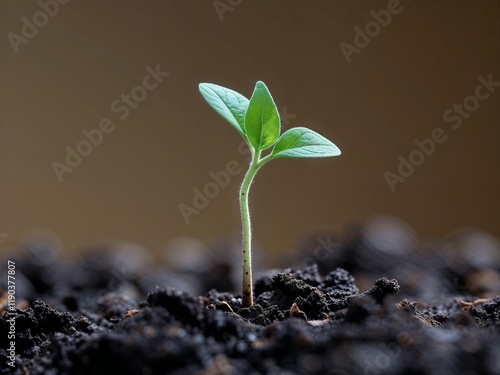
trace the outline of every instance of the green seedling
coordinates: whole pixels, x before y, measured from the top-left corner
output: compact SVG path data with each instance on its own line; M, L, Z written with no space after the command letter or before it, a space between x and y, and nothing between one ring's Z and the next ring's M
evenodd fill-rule
M251 225L249 207L249 189L256 174L262 166L272 159L285 158L333 157L341 154L340 149L330 141L316 132L304 127L291 128L280 135L281 131L280 116L276 105L268 89L264 83L259 81L256 85L250 100L233 90L209 83L200 83L199 88L200 92L209 105L235 128L245 140L251 152L252 159L241 186L239 198L242 226L242 307L249 307L253 305L251 252ZM262 152L273 146L272 150L263 157Z

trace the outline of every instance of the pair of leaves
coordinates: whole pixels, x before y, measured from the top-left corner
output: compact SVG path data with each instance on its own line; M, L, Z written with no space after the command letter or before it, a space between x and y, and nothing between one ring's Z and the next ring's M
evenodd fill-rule
M286 157L297 158L338 156L342 153L337 146L321 135L307 128L299 127L290 129L280 136L280 117L275 103L265 83L258 81L250 100L233 90L209 83L203 83L199 85L200 92L209 105L233 126L252 147L259 151L264 150L274 145L272 153L272 158Z
M279 137L280 129L280 117L273 100L267 88L263 82L258 82L253 93L251 100L232 90L213 84L203 83L199 85L200 92L209 104L224 118L257 150L263 150L273 145Z

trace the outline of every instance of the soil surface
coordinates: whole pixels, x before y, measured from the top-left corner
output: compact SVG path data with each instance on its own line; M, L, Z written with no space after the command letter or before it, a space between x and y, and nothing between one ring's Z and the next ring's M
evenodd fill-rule
M242 309L240 295L212 289L196 296L182 290L185 280L199 279L197 285L220 284L220 290L232 285L227 272L220 272L216 282L210 279L211 272L190 272L189 277L181 277L182 272L151 265L139 256L123 270L123 257L132 258L119 250L90 252L75 262L63 261L48 247L25 247L22 256L8 258L16 263L15 366L9 365L9 317L5 284L1 292L2 317L0 321L0 374L192 374L209 375L242 374L316 374L320 375L373 374L459 374L463 375L500 374L500 321L499 254L489 248L484 234L472 231L422 245L401 229L386 234L403 233L402 237L391 242L376 242L363 223L339 240L332 234L312 236L301 244L302 256L295 260L296 268L267 270L254 282L254 307ZM220 271L224 265L218 264L213 268Z

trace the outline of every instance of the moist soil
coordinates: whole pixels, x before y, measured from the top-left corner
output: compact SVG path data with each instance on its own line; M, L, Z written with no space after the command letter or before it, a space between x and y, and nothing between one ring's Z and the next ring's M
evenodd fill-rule
M24 255L10 258L16 263L15 367L9 366L9 317L4 286L1 301L3 315L0 321L0 374L192 374L209 375L242 374L325 374L329 375L364 374L500 374L500 298L498 294L499 254L485 253L463 262L463 252L453 249L453 262L449 258L450 240L433 243L431 251L420 246L410 252L368 245L357 234L339 242L328 235L323 242L332 246L323 248L325 256L319 254L316 239L303 242L297 268L269 270L256 279L254 285L254 307L242 308L240 295L212 289L198 296L182 291L175 279L180 275L161 267L132 267L133 272L116 274L114 262L125 254L102 251L90 252L75 262L57 260L43 263L39 259L47 259L50 249L25 251ZM218 276L220 290L232 284L224 276ZM482 264L474 264L476 258L482 258ZM303 262L311 258L317 262Z

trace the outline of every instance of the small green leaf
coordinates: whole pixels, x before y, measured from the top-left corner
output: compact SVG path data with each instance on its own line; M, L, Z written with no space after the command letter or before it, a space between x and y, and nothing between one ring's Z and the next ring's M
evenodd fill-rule
M276 143L280 132L280 118L278 110L268 89L263 82L258 81L256 85L248 106L248 109L245 116L245 129L248 139L252 146L259 150L264 150Z
M245 119L245 115L250 101L245 97L237 92L227 88L218 85L207 83L201 83L199 86L199 90L201 94L211 107L232 125L246 140L244 123Z
M319 134L305 127L296 127L289 130L282 134L278 140L272 152L272 158L278 158L282 157L297 158L324 157L328 157L337 156L341 154L340 150L337 146L327 139Z

